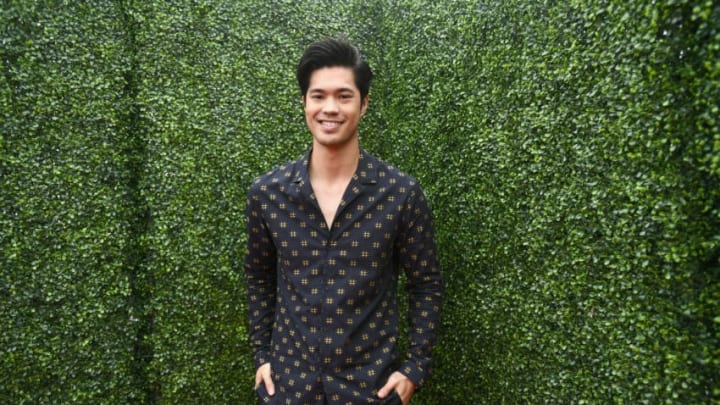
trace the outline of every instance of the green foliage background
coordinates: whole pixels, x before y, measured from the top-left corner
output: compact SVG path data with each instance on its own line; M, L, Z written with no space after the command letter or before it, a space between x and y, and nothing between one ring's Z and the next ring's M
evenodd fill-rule
M720 403L720 5L710 0L532 2L516 0L438 2L419 0L331 1L3 1L0 25L0 403L252 403L252 365L247 343L243 277L239 264L244 253L244 195L253 177L304 152L309 144L293 70L304 46L321 36L344 33L362 48L377 74L361 131L363 147L420 178L434 208L447 295L434 378L414 399L416 404L537 403Z

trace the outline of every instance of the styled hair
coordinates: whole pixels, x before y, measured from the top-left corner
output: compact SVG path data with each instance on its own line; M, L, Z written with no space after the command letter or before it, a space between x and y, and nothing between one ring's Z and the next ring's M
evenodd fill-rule
M306 95L310 84L310 77L315 70L328 67L346 67L353 70L355 83L361 94L361 98L365 98L369 93L370 85L373 75L372 70L361 54L359 50L344 38L326 38L310 44L306 49L298 64L296 74L302 96Z

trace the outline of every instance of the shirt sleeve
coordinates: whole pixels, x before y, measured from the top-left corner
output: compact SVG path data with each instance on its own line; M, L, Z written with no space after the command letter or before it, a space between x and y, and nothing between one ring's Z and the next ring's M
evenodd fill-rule
M258 186L254 184L248 193L246 208L247 232L248 237L246 255L244 266L247 285L247 291L249 322L249 335L250 343L254 353L254 360L256 367L270 361L270 350L272 329L275 315L277 274L276 273L276 250L266 223L263 218L263 210L262 195Z
M403 230L400 235L398 249L400 266L407 276L407 286L409 298L409 352L406 360L398 370L412 380L419 388L430 374L431 352L436 339L436 331L439 325L443 288L434 236L432 213L420 186L415 183L409 194L404 211Z

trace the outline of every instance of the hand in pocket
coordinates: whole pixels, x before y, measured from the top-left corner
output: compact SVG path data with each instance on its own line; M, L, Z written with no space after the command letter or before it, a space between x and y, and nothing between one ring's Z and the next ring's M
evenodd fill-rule
M266 363L260 366L256 372L255 381L255 391L260 397L263 403L268 403L272 397L275 393L275 389L274 384L272 380L272 376L270 363Z

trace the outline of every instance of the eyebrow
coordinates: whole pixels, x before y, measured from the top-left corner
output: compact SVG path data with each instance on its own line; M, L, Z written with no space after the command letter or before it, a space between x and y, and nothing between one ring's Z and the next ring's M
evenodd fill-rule
M329 91L323 88L312 88L307 92L312 93L316 93L337 92L339 93L344 92L350 92L355 93L355 89L348 87L339 87L341 88L333 89Z

